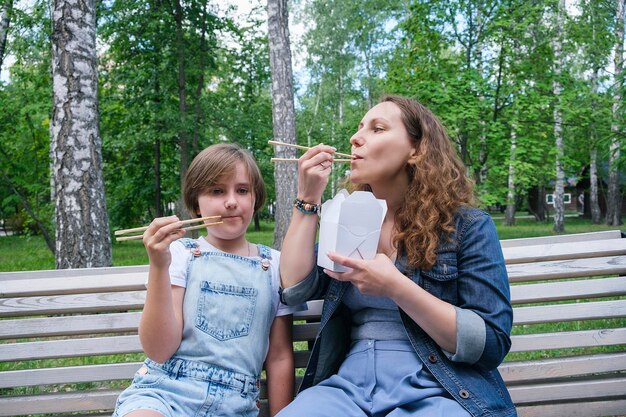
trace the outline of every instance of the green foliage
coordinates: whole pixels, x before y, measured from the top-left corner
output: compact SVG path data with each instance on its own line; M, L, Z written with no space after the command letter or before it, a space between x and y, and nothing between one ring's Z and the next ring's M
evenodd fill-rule
M10 83L0 86L0 218L5 219L20 232L29 231L38 232L33 216L42 221L45 228L52 229L52 208L50 200L49 151L49 118L51 90L49 37L46 29L49 25L46 3L42 2L35 2L29 14L16 8L12 17L13 27L7 49L15 58L15 62L10 68Z
M563 117L565 177L579 179L595 146L601 176L606 173L612 122L613 78L610 70L615 39L615 2L580 0L578 14L567 14L561 33L563 64L556 72L553 47L555 1L531 2L520 0L441 1L431 0L365 0L358 2L330 0L301 0L292 2L291 20L306 27L301 43L292 42L292 51L304 50L305 68L296 74L297 136L299 144L329 143L349 153L349 141L364 113L384 93L406 94L422 101L441 118L476 184L483 207L506 201L510 165L514 166L516 200L521 203L537 186L551 188L555 178L554 110L558 105ZM268 188L270 201L275 198L271 149L266 142L272 135L271 89L266 28L262 1L254 3L259 14L235 22L231 10L220 11L220 2L182 1L181 37L177 37L175 3L156 0L106 0L98 3L100 125L103 147L107 205L112 229L148 223L154 216L171 212L180 197L181 143L189 146L190 159L205 146L221 141L239 142L256 156ZM51 108L50 50L48 4L41 0L30 2L15 0L7 49L15 63L10 66L10 82L0 83L0 218L30 233L39 233L37 220L49 230L53 230L49 167L49 120ZM344 164L336 168L325 198L338 189L347 168ZM557 73L564 92L555 98L552 87ZM516 137L515 155L511 154L511 137ZM182 104L179 80L187 99ZM626 148L620 158L626 161Z

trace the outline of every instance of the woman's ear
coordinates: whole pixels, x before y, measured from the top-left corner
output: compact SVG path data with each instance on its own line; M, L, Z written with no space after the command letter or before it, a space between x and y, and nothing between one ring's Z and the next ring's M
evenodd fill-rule
M415 165L417 162L417 155L418 153L416 148L414 147L410 150L409 157L407 161L407 164L411 165Z

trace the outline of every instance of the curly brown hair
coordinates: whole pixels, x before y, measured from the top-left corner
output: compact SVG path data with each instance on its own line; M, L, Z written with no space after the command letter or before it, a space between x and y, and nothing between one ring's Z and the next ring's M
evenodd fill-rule
M454 216L460 206L471 206L475 204L472 180L468 177L465 166L457 154L440 120L426 107L414 99L392 95L384 95L379 102L392 102L400 108L404 125L417 150L415 158L406 168L409 184L403 203L395 216L395 229L394 244L400 253L406 254L408 266L428 270L434 265L436 258L436 249L441 239L449 238L454 231ZM351 188L359 190L371 190L367 184L353 184Z

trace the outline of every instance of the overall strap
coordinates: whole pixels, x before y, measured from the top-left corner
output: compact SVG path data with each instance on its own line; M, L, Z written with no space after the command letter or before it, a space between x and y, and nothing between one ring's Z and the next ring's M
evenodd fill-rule
M198 248L199 245L198 244L194 239L188 238L181 238L177 240L184 245L187 249L191 249Z
M266 246L261 244L257 244L257 246L259 250L259 254L262 259L271 259L271 250L270 248Z

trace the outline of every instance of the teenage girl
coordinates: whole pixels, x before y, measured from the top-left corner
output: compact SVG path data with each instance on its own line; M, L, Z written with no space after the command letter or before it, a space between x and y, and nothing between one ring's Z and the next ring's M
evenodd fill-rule
M193 161L186 175L183 190L185 204L191 215L201 217L219 215L223 224L207 227L207 235L198 239L183 238L185 231L179 218L174 216L155 219L144 234L143 241L149 255L149 274L146 300L139 327L139 336L147 358L131 384L119 397L114 416L145 417L200 416L257 416L259 409L259 380L264 362L267 376L270 415L274 415L293 398L294 372L291 337L292 313L295 309L282 305L279 300L279 252L247 241L245 234L254 213L264 205L265 187L258 167L249 153L234 144L218 144L206 148Z

